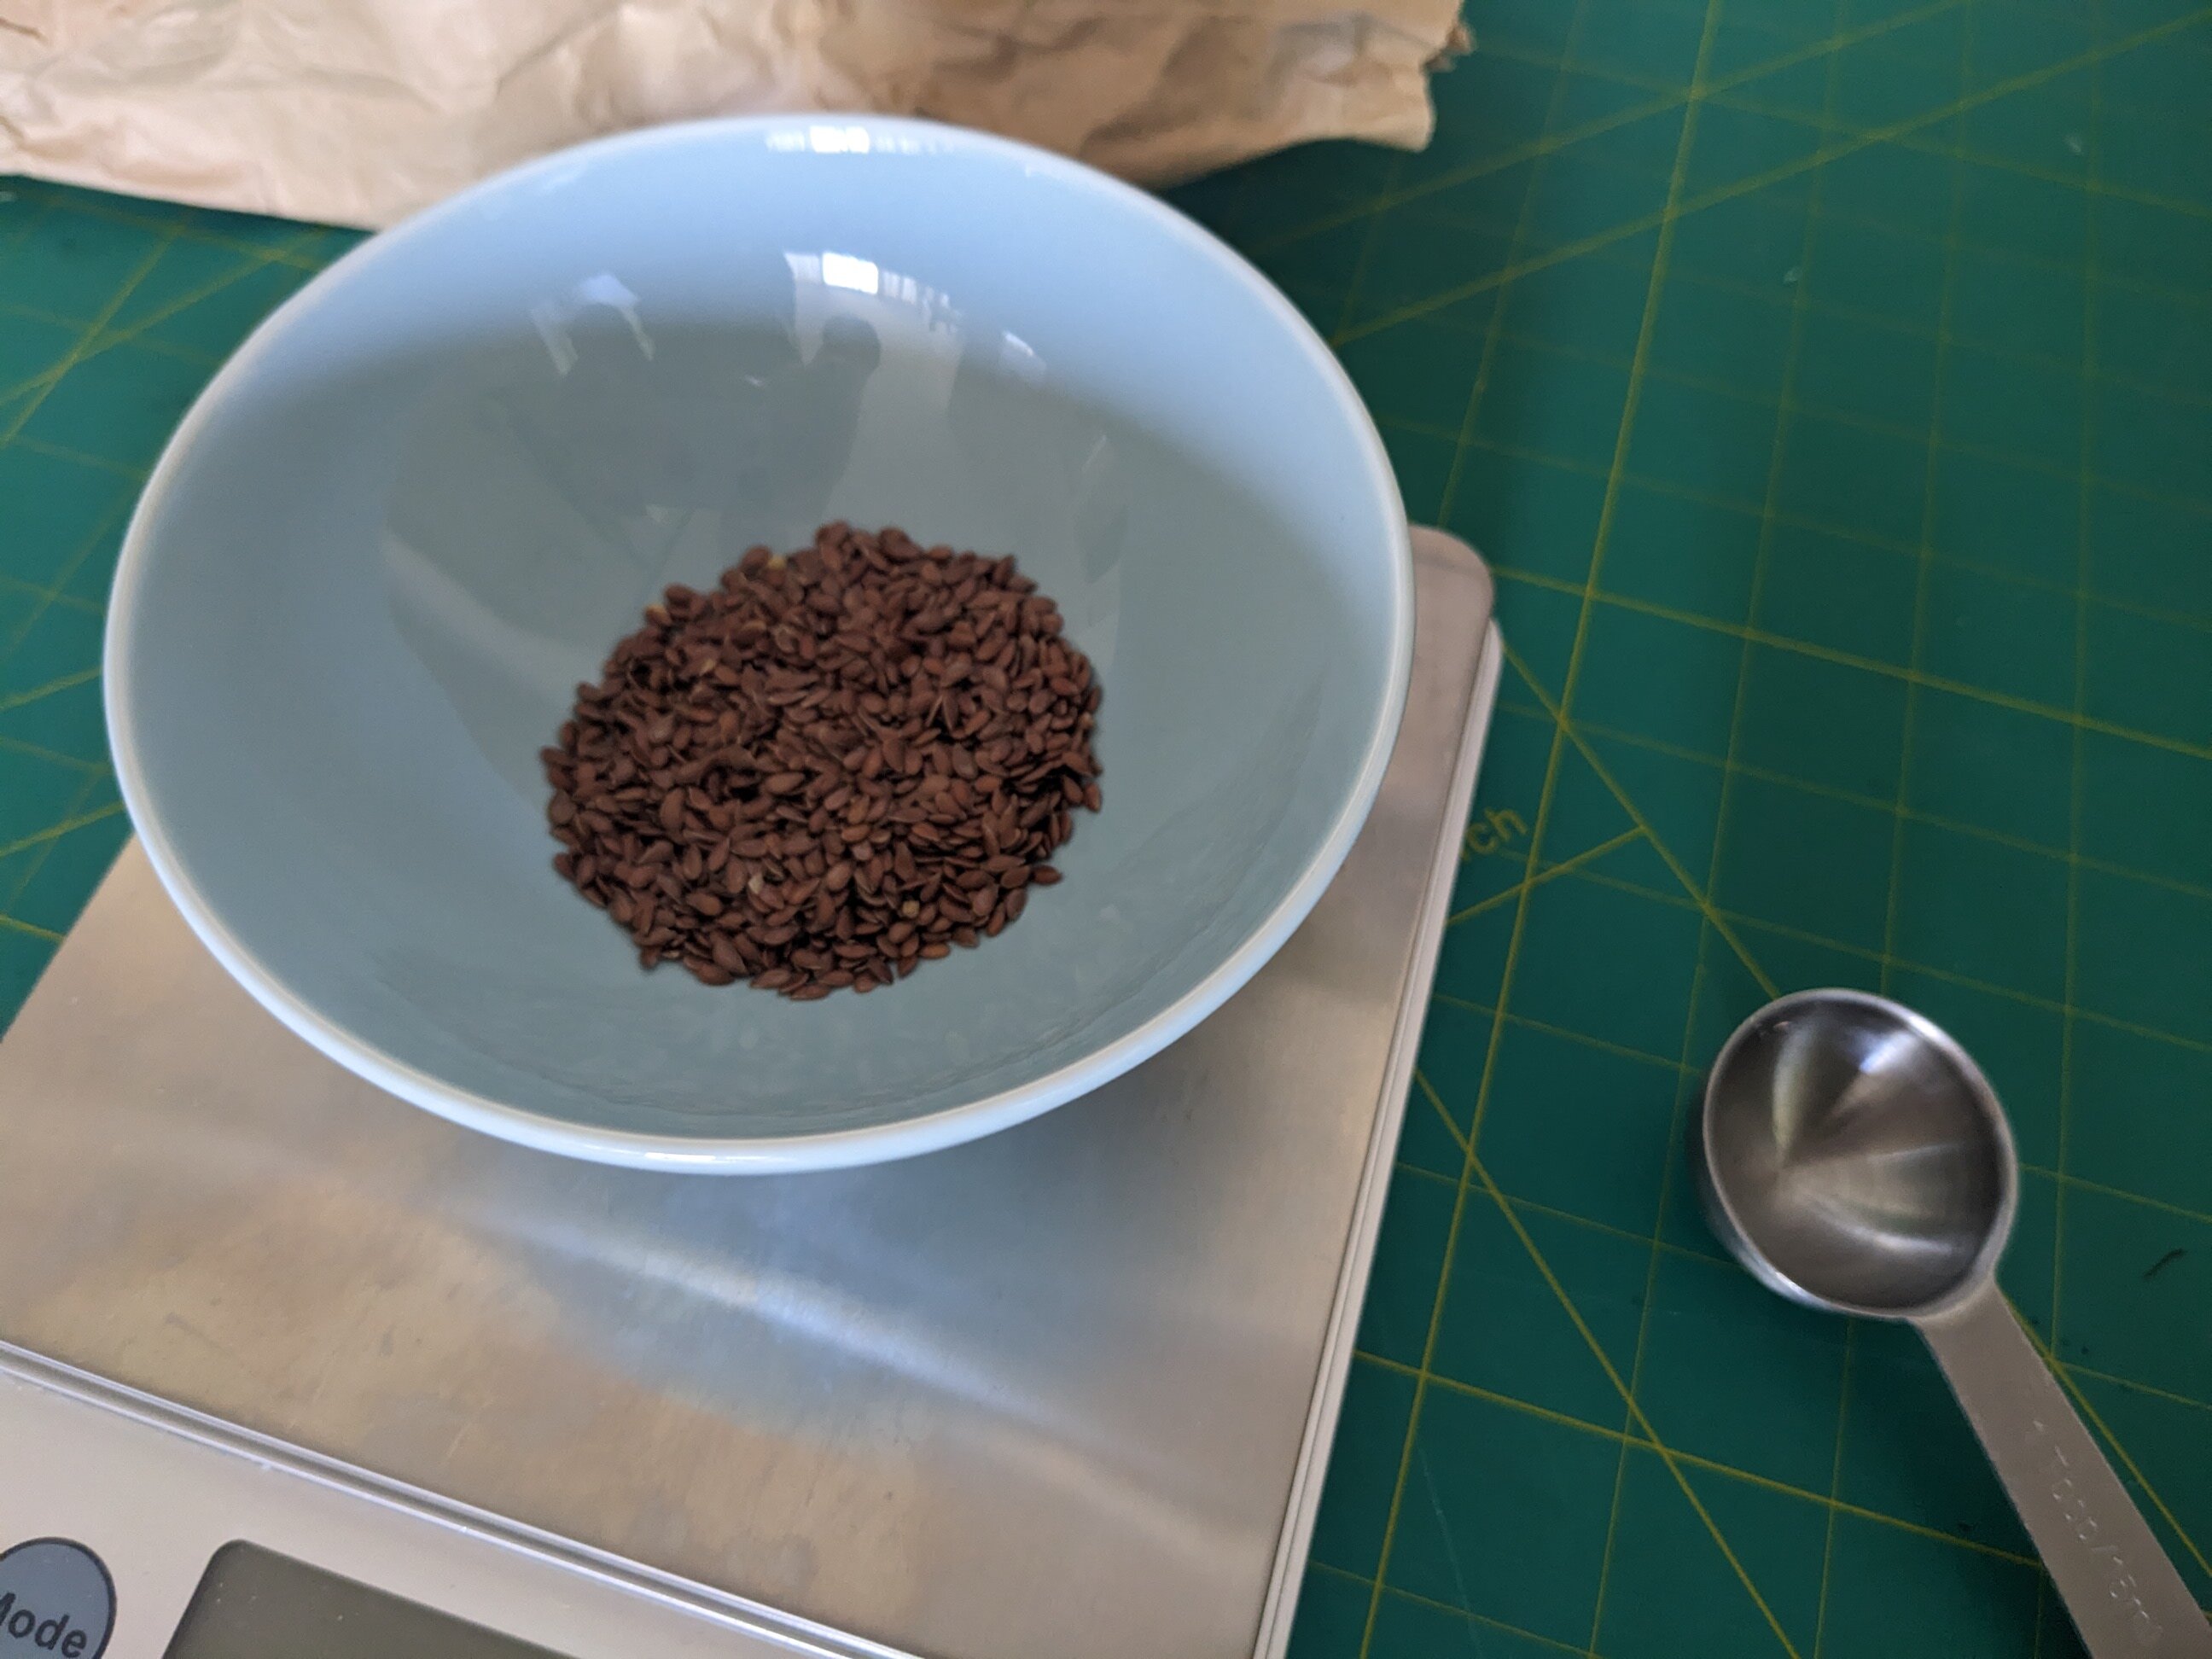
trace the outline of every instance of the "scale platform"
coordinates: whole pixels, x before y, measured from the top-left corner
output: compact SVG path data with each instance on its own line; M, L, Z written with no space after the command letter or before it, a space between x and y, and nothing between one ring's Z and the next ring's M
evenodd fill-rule
M1340 876L1279 957L1196 1032L1113 1085L1018 1128L922 1159L831 1174L726 1179L632 1171L566 1160L471 1133L378 1092L295 1040L234 986L168 904L135 845L115 867L0 1048L0 1659L214 1659L821 1655L972 1659L1211 1659L1281 1653L1288 1632L1499 665L1488 573L1462 544L1417 532L1418 635L1410 702L1381 796Z

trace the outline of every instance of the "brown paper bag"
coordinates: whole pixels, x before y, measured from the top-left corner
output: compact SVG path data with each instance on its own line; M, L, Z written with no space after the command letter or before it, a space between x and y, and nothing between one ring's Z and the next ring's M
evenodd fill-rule
M530 156L615 130L714 113L850 108L921 115L995 131L1054 148L1141 182L1166 182L1309 138L1355 137L1419 148L1432 127L1425 70L1455 41L1455 0L0 0L0 169L196 204L373 228L388 223L477 178Z

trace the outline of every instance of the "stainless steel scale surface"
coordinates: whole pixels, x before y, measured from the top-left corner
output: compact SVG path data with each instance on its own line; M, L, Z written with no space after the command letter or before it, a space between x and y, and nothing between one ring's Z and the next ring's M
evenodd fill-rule
M473 1134L385 1096L319 1057L263 1013L197 944L133 847L118 863L0 1048L0 1659L258 1659L276 1654L507 1659L544 1647L571 1659L788 1653L969 1659L1200 1659L1279 1652L1286 1638L1498 666L1488 574L1461 544L1418 532L1419 623L1411 700L1382 795L1341 875L1280 956L1197 1032L1114 1085L1020 1128L919 1160L835 1174L755 1179L653 1175L568 1161Z

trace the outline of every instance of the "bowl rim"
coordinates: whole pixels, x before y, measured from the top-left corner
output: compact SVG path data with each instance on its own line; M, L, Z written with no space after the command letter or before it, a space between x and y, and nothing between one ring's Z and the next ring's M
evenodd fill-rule
M1103 1085L1185 1035L1249 981L1304 920L1341 866L1373 805L1395 744L1411 679L1414 599L1410 533L1393 468L1370 416L1341 364L1311 325L1244 256L1162 200L1087 165L1000 136L914 118L839 112L809 112L690 120L612 135L549 154L477 181L350 249L274 309L210 379L170 437L131 514L118 558L103 641L103 708L120 792L138 838L162 885L203 944L264 1008L322 1054L390 1093L457 1123L523 1146L612 1164L668 1171L777 1173L850 1167L921 1154L1010 1127ZM872 147L886 139L994 157L1115 202L1204 256L1274 318L1351 416L1370 486L1392 507L1389 678L1352 786L1307 868L1237 948L1179 997L1114 1041L1036 1079L973 1101L895 1122L775 1136L700 1136L579 1124L471 1091L398 1060L311 1006L239 940L198 890L167 836L142 766L131 714L130 660L153 527L198 436L289 325L318 306L332 288L378 263L424 230L514 191L611 155L757 137L820 127L866 131Z

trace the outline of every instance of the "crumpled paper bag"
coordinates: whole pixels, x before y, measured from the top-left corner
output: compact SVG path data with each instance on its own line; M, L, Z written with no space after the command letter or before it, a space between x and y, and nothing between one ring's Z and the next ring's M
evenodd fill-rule
M1457 0L0 0L0 170L202 204L364 227L384 226L482 176L532 155L615 130L715 113L848 108L923 115L1025 138L1143 182L1167 182L1306 139L1352 136L1414 149L1431 136L1426 70L1458 44Z

